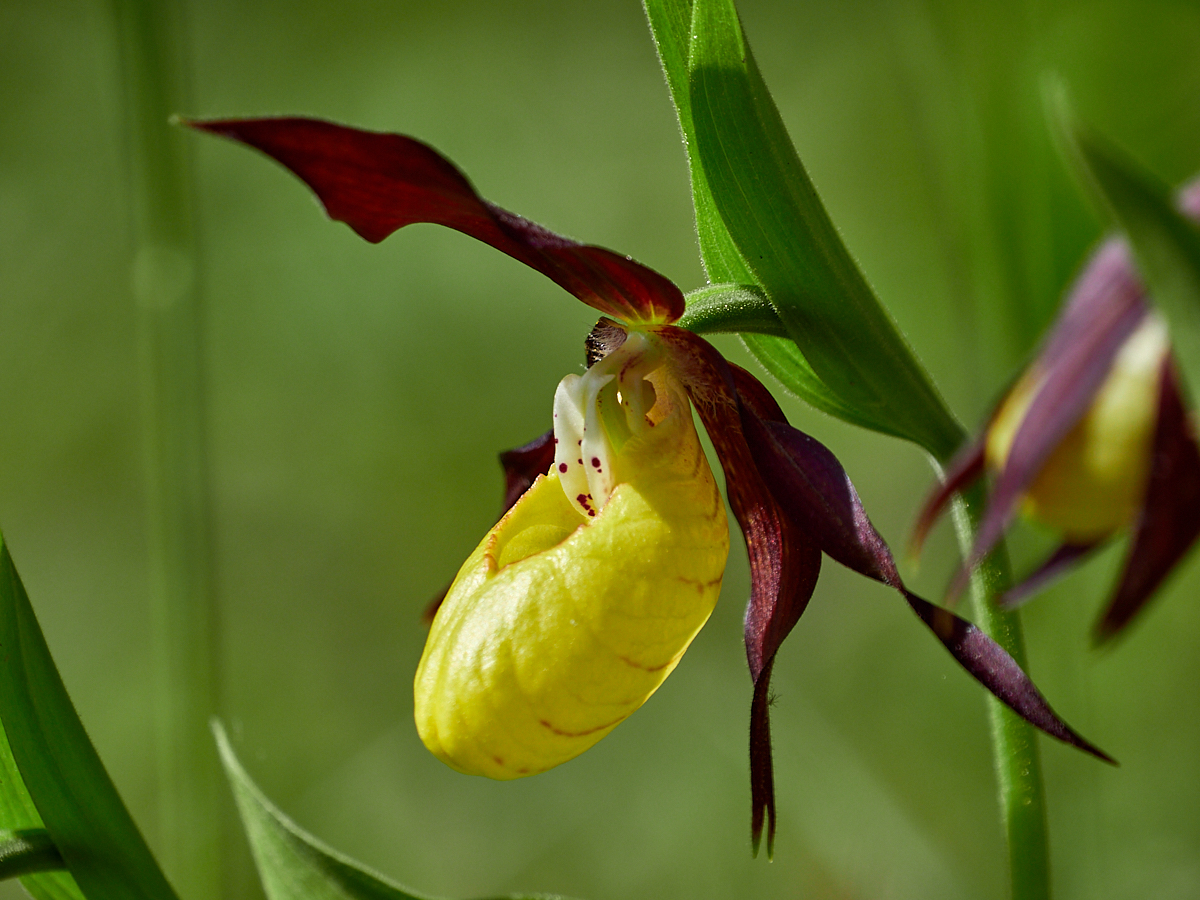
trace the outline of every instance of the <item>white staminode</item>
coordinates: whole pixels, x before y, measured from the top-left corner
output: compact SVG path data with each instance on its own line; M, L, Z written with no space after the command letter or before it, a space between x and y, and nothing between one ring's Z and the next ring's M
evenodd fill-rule
M568 375L559 383L554 400L555 471L567 497L585 516L594 517L605 504L617 483L616 458L625 442L653 424L646 418L655 403L655 391L645 377L663 364L661 354L646 335L633 331L621 346L587 370L583 376Z

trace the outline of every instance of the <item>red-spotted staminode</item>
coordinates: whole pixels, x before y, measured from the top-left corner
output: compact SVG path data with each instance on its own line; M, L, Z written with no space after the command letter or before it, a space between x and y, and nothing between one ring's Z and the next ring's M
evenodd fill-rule
M1137 272L1127 241L1111 236L1094 253L1068 294L1064 308L1033 360L989 418L981 436L959 453L918 517L913 539L917 548L952 494L991 471L996 480L972 553L951 588L952 595L962 588L967 572L995 546L1019 510L1057 531L1063 542L1032 574L1006 594L1001 603L1014 607L1122 531L1133 531L1120 579L1094 628L1098 643L1114 637L1133 620L1200 535L1200 457L1163 321L1148 303L1147 290ZM1200 185L1198 181L1180 193L1180 208L1200 220Z
M502 455L508 483L505 514L466 563L436 614L415 686L417 724L428 747L456 768L503 779L535 773L582 752L642 703L673 667L716 600L727 544L723 510L692 427L688 403L695 404L725 473L728 500L745 538L752 574L744 637L754 687L750 721L752 831L756 850L766 820L770 849L776 825L768 705L770 675L776 652L812 597L823 554L894 589L965 669L1017 713L1047 733L1106 760L1105 756L1061 721L1010 655L971 623L908 592L841 465L826 447L790 426L777 403L755 376L728 362L702 337L672 324L685 312L684 296L669 280L624 256L562 237L484 201L454 166L426 145L405 136L367 132L311 119L278 118L190 123L256 148L295 172L317 195L330 215L374 243L413 222L438 223L474 237L541 272L604 316L588 339L589 372L565 379L554 401L554 429L523 448Z

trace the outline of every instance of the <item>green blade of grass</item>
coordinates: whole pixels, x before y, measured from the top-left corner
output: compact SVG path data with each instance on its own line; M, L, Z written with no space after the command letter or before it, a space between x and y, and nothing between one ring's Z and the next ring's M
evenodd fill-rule
M50 654L7 547L0 536L0 681L0 713L13 758L35 810L78 884L81 895L96 900L175 900L175 896L120 798L80 722Z
M186 136L170 123L170 116L189 107L186 88L187 4L162 0L111 0L112 34L116 41L131 229L131 301L136 312L151 629L154 667L158 845L165 868L185 894L206 897L232 892L233 886L224 884L221 850L222 820L232 821L232 811L219 804L221 771L208 738L207 723L220 707L218 610L213 585L213 553L208 464L203 332L204 316Z
M898 437L904 437L887 424L846 403L831 392L825 392L825 386L808 365L796 344L789 338L781 338L768 335L743 333L742 340L766 370L772 374L785 388L803 399L815 408L857 426Z
M239 762L221 725L214 722L213 728L220 756L235 799L268 900L428 900L427 896L410 892L330 848L298 827L268 799L251 779ZM540 894L536 900L566 900ZM524 900L520 896L509 900Z

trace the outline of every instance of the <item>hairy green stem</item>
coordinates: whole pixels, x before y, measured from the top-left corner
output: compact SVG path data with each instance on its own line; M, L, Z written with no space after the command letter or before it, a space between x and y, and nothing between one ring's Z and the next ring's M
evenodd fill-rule
M755 285L729 284L709 284L686 295L687 312L674 324L697 333L740 333L763 334L786 338L789 334L764 291Z
M150 562L151 616L155 640L156 702L161 840L166 867L184 895L220 896L220 770L208 733L208 720L219 711L215 666L216 614L213 594L200 309L188 163L183 135L168 121L184 104L182 9L174 0L112 0L124 96L126 145L133 200L133 293L137 307Z

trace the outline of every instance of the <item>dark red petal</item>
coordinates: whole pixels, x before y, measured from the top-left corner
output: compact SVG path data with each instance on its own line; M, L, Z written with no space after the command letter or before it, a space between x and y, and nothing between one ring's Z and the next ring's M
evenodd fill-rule
M317 194L331 218L346 223L366 240L377 243L404 226L418 222L435 223L459 230L538 270L588 305L617 318L635 322L658 323L676 321L685 309L680 289L658 273L610 250L574 242L480 199L465 176L454 165L424 143L399 135L364 131L304 117L189 122L192 127L234 139L260 150L295 173Z
M765 816L770 820L767 832L767 857L772 859L776 822L776 816L770 719L769 713L772 700L770 682L774 659L778 646L771 651L765 665L754 679L754 684L750 723L750 758L752 801L752 849L756 856L759 849ZM787 566L796 572L792 589L796 602L781 606L791 607L795 617L787 628L788 632L794 626L814 591L820 572L821 554L815 545L802 543L791 548ZM751 639L747 627L747 641Z
M436 615L446 597L453 582L451 581L444 586L427 604L423 610L421 616L421 622L427 628L431 626Z
M1022 496L1037 477L1049 456L1086 412L1110 370L1115 354L1146 316L1145 290L1135 271L1127 245L1119 239L1109 239L1093 257L1075 285L1063 313L1031 368L1045 379L1019 425L1002 471L998 476L971 555L964 567L973 568L996 544L1016 512Z
M945 472L941 481L937 484L924 503L915 523L910 540L910 551L915 556L919 553L932 527L954 494L966 488L984 475L986 438L980 437L960 450L951 461Z
M546 474L553 463L555 441L552 429L524 446L501 452L499 458L505 477L505 490L502 507L497 521L504 516L528 489L539 475ZM422 614L422 621L427 625L431 624L451 585L447 584L428 604Z
M752 838L757 849L766 818L768 851L772 849L776 822L769 726L769 679L775 653L804 611L815 587L820 565L820 550L784 512L761 475L742 431L742 415L735 380L736 367L731 367L709 343L689 331L669 326L655 330L671 353L674 372L686 387L712 441L725 473L728 500L745 538L751 571L751 595L745 618L745 645L754 687L751 721ZM766 401L775 404L764 389Z
M1128 553L1120 584L1095 629L1097 643L1107 640L1122 630L1145 605L1167 575L1192 546L1200 532L1200 455L1181 395L1177 375L1170 359L1164 361L1160 386L1159 411L1154 438L1152 462L1143 506Z
M509 510L533 483L539 475L546 474L553 463L555 455L555 441L553 429L526 444L499 454L499 459L504 471L505 479L505 492L501 517Z
M1017 607L1063 574L1104 543L1097 541L1083 544L1064 543L1031 574L1003 594L998 601L1000 608L1011 609Z
M755 398L743 406L742 421L744 432L760 472L787 515L829 556L859 573L897 589L920 619L930 628L957 661L987 689L1025 719L1048 734L1107 761L1111 759L1071 729L1054 712L1025 673L1002 647L971 623L909 592L902 583L889 548L870 522L853 485L835 456L817 441L776 418L757 395L765 390L746 372L738 374L738 387L743 396ZM767 410L770 419L759 418L759 410Z

